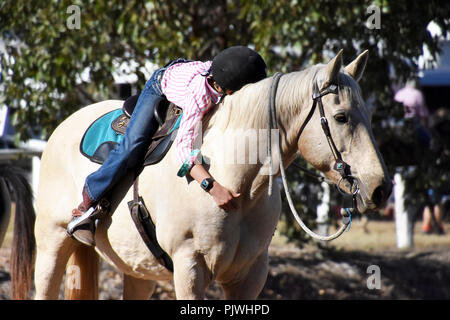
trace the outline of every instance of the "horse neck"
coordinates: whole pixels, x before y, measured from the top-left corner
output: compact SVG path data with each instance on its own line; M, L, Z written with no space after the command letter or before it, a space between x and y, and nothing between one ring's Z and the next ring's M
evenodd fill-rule
M249 85L225 99L223 104L214 110L205 120L203 124L206 130L216 129L229 139L234 139L241 133L247 133L253 129L258 136L258 141L264 140L258 146L267 146L268 108L270 89L272 78L268 78L255 84ZM276 113L279 129L283 161L286 167L297 157L297 144L296 140L297 130L300 126L300 115L302 106L309 96L310 91L304 89L309 87L303 83L302 71L283 75L280 80L276 96ZM257 163L243 165L227 166L227 176L235 178L233 183L238 189L251 187L251 194L255 195L267 187L269 179L267 172L267 160L262 162L259 156ZM276 146L272 141L272 151L276 153ZM217 143L217 140L211 139L210 144ZM272 135L273 140L277 139L277 135ZM279 170L275 169L275 173L279 174Z

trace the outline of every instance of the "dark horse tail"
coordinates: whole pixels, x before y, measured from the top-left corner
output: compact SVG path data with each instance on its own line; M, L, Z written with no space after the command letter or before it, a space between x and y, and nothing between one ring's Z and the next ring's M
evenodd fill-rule
M25 176L25 172L21 169L15 166L9 165L0 165L0 179L3 186L0 191L3 191L2 202L6 202L11 200L15 202L15 214L13 236L11 251L10 267L11 279L11 299L27 299L31 287L35 247L34 227L35 221L35 213L33 205L33 196L31 188ZM4 210L0 214L0 222L10 219L2 219L6 215L10 215ZM10 209L10 204L4 204L1 209ZM3 193L9 191L9 195Z

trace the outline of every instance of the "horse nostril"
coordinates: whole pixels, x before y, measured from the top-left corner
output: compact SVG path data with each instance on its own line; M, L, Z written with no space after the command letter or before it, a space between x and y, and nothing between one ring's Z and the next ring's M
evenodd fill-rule
M374 191L372 195L372 201L376 206L377 208L381 207L381 206L386 200L385 192L381 186L378 186Z

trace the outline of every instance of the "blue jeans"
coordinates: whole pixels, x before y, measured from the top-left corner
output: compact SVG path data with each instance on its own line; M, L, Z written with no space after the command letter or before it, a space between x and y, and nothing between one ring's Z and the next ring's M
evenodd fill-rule
M155 101L164 96L160 86L159 74L167 67L156 70L146 84L138 99L136 106L132 114L124 136L122 140L114 150L110 154L107 159L99 169L88 176L85 182L85 188L88 195L93 202L96 202L103 198L127 173L134 172L136 177L141 171L145 155L152 138L158 127L154 114Z

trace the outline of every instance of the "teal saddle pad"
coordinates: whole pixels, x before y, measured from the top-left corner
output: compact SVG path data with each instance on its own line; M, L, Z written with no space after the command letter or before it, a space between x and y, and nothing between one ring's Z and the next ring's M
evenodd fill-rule
M121 108L120 108L105 114L93 122L89 127L85 133L80 145L80 150L82 154L91 159L99 147L101 145L105 143L112 143L116 145L123 139L123 135L118 133L112 129L111 124L116 118L120 116L123 112Z
M113 151L123 138L122 134L115 131L112 127L112 122L117 118L123 114L122 108L118 108L103 115L93 122L86 131L80 143L80 152L86 157L92 161L98 163L103 163L110 151ZM178 129L182 116L180 116L171 130L170 133L176 134L174 131ZM169 133L169 136L167 140L171 139Z

